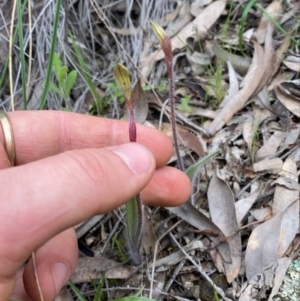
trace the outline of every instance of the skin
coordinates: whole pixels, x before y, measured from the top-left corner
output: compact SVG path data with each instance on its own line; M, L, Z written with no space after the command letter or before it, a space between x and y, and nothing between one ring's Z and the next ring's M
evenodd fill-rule
M154 129L139 125L137 127L138 138L136 143L128 143L128 123L119 121L71 113L52 111L25 112L20 111L8 113L13 128L16 150L16 166L10 166L5 149L3 134L0 130L0 176L1 180L0 225L0 301L12 298L27 301L40 300L33 272L31 253L35 250L37 267L41 287L45 301L54 300L60 290L72 275L76 266L77 258L77 242L73 226L97 214L102 214L120 206L141 191L144 203L155 206L176 206L185 202L190 195L191 187L189 180L184 173L174 168L165 166L173 152L172 144L168 137Z

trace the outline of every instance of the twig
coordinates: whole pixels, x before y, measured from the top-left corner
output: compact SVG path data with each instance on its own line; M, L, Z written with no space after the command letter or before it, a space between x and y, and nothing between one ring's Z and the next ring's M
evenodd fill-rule
M40 285L40 284L37 272L36 260L35 256L35 252L32 252L32 259L34 272L35 278L39 293L40 297L40 300L43 301L44 301L43 295L42 292Z
M150 285L150 294L149 298L151 299L153 294L153 287L154 279L155 265L156 261L157 253L158 246L162 238L163 238L171 231L180 224L183 220L180 220L177 222L169 229L160 237L156 240L154 252L154 254L152 266L151 278Z
M227 298L223 290L214 283L203 270L201 266L196 263L192 258L181 246L177 241L175 237L174 237L172 233L170 233L170 235L173 240L178 247L192 264L196 267L198 271L201 275L214 289L225 301L232 301L231 299Z

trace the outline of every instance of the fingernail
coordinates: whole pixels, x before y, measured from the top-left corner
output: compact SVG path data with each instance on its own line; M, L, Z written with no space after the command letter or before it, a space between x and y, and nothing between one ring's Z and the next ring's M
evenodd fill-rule
M134 173L138 174L142 174L146 173L150 171L153 164L153 158L149 150L148 150L144 147L138 144L134 143L130 143L122 145L121 145L110 149L122 159L131 170Z
M68 267L63 263L59 262L52 264L51 271L57 293L59 293L62 288L66 283L68 279L69 273Z

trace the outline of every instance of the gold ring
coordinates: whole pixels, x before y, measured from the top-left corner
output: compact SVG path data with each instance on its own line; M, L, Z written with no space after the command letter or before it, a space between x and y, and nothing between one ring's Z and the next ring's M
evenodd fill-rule
M11 166L14 166L15 162L15 148L14 137L12 127L9 119L7 114L3 111L0 110L0 122L2 126L2 129L4 137L4 146L8 156Z

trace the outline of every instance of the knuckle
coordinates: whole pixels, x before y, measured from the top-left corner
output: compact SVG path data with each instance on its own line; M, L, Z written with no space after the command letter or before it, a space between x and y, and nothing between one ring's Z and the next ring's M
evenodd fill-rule
M108 179L109 175L109 171L107 166L104 162L105 157L101 160L92 151L88 150L82 150L80 151L75 151L69 152L69 157L73 165L71 169L72 176L78 177L81 182L84 182L85 185L98 186L102 184L104 179ZM78 171L74 175L74 170Z

